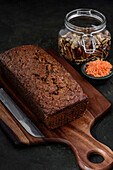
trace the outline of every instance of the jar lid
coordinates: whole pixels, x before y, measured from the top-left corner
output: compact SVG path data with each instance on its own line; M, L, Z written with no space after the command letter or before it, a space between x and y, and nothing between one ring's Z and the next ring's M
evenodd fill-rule
M72 11L68 13L67 14L65 18L65 26L71 31L84 34L88 33L87 34L93 33L91 34L96 33L102 31L106 26L106 20L105 16L101 13L95 10L91 9L86 9L82 8L84 9L77 9Z

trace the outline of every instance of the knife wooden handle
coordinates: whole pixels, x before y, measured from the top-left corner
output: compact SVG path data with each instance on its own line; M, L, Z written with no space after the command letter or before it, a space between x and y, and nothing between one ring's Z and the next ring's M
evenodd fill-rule
M0 100L0 125L5 132L7 134L14 144L19 145L27 145L42 144L53 143L57 143L57 142L66 144L70 145L70 143L63 139L57 138L58 139L54 138L52 138L48 139L50 138L38 137L34 137L27 133L26 131L18 122L8 110Z
M5 132L6 134L7 132L7 134L14 144L19 145L29 145L27 146L32 145L39 144L56 143L62 143L69 146L72 146L71 143L64 139L58 138L52 138L38 137L34 137L27 133L27 132L13 116L4 105L0 100L0 125Z
M26 132L26 131L18 122L8 110L0 100L0 125L5 132L9 137L14 144L19 145L29 145L37 143L45 143L44 139L43 141L42 138L37 138L33 137Z
M12 118L11 114L2 103L0 100L0 124L3 129L7 134L13 142L13 143L18 144L24 144L22 143L27 144L29 144L29 141L22 130L21 129L17 124L13 117Z
M26 132L26 131L20 124L13 116L4 105L0 100L0 125L5 132L9 137L14 144L19 145L29 145L40 144L38 143L43 144L45 144L46 141L42 138L41 137L37 138L32 136Z

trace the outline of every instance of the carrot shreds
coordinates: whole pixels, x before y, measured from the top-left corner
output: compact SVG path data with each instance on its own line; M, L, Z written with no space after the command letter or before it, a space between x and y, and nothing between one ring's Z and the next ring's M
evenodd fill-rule
M110 74L111 73L112 65L107 61L105 61L97 59L98 60L92 61L86 64L85 70L87 74L92 76L95 77L104 77Z

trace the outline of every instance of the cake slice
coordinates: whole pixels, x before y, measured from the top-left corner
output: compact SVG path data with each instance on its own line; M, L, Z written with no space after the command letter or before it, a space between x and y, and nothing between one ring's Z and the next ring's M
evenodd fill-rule
M86 108L88 99L87 95L85 94L80 86L67 70L55 59L41 48L33 45L24 45L19 47L13 48L5 52L0 54L0 69L3 74L12 87L21 97L25 103L33 113L37 115L37 118L41 120L49 129L53 129L63 125L74 120L79 117L83 114Z

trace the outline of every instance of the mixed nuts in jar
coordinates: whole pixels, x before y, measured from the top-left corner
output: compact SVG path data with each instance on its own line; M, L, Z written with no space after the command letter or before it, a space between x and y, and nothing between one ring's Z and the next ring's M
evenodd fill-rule
M106 20L104 15L99 12L95 10L89 9L78 9L73 11L72 11L67 14L65 20L65 27L64 27L59 31L58 44L60 54L68 60L72 62L73 63L80 64L84 62L96 59L105 59L108 55L110 49L111 41L111 37L109 32L106 28Z

